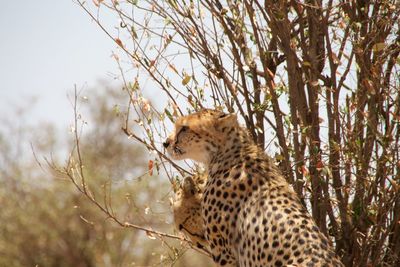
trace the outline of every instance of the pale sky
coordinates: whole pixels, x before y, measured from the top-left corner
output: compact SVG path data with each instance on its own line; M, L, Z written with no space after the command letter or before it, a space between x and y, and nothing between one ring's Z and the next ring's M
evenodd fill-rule
M116 64L110 56L116 45L102 33L98 27L80 7L71 0L40 0L12 1L0 0L0 117L11 116L10 111L17 107L24 107L29 111L28 115L29 123L52 122L61 128L67 128L72 121L72 108L67 97L67 92L72 92L75 83L80 90L80 88L88 89L99 84L99 80L112 80L109 73L117 73ZM117 24L110 17L106 24ZM37 99L36 103L32 103L33 98ZM91 1L87 2L92 5Z

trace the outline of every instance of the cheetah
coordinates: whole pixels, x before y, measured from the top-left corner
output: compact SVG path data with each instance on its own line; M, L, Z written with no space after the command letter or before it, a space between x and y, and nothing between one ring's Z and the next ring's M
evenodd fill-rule
M176 228L184 234L197 247L208 252L208 244L205 238L205 230L201 213L201 202L204 188L207 176L199 174L192 177L188 177L184 178L182 185L179 186L172 201L172 205L174 221Z
M201 203L201 207L206 239L209 245L214 262L219 266L240 267L250 266L254 267L269 266L344 266L335 254L332 245L319 229L310 215L301 203L298 197L270 158L252 141L245 128L240 127L236 114L228 114L215 110L206 109L177 119L174 131L163 144L170 156L175 160L190 159L203 164L208 169L208 176Z

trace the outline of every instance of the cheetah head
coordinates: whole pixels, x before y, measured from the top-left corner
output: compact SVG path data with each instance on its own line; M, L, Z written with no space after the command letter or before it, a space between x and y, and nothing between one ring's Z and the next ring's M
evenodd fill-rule
M215 110L206 109L189 115L178 118L175 124L175 129L163 144L170 156L176 160L189 159L206 164L210 161L210 160L226 142L230 129L238 127L237 118L235 114L228 114Z

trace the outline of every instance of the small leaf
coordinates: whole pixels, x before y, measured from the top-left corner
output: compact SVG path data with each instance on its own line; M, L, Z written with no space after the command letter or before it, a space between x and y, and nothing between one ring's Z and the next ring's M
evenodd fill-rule
M136 30L134 26L131 26L131 36L135 39L139 38L138 37Z
M283 155L281 154L279 154L275 156L275 160L278 161L283 161L285 159Z
M134 79L136 80L132 83L129 83L129 89L133 91L137 91L139 88L139 83L137 78Z
M189 103L193 106L194 106L193 97L192 95L189 95L188 98L187 97Z
M113 108L113 111L116 116L119 116L121 112L120 113L120 109L119 105L115 104Z
M308 176L309 175L309 171L307 167L304 165L300 167L299 168L299 173L301 173L305 176Z
M316 165L316 169L319 171L321 171L324 167L324 165L322 161L318 161Z
M386 46L386 44L381 42L382 43L377 43L373 45L372 49L374 52L378 52L384 50Z
M122 42L119 38L115 38L115 42L121 47L123 47L123 43Z
M185 74L185 75L182 81L182 85L184 85L184 86L188 84L190 81L192 77L189 75Z
M150 177L151 176L153 175L153 171L154 161L153 160L149 160L148 165L148 169Z
M164 111L167 116L172 123L174 123L173 117L171 113L165 108Z
M174 117L178 117L178 110L177 105L173 104L172 103L173 111L173 115Z
M220 12L221 15L224 15L228 13L228 10L226 8L222 8Z
M139 100L140 104L141 102L141 106L143 110L143 111L148 112L151 110L151 105L149 100L144 98L145 97L140 97Z
M166 18L165 17L164 22L165 26L169 26L167 25L171 24L172 21L170 20L172 19Z

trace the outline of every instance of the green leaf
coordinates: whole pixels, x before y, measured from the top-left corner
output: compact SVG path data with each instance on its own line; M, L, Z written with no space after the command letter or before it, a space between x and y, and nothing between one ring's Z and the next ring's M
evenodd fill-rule
M137 39L138 38L137 33L134 26L131 26L132 37L135 39Z
M172 123L174 123L173 117L171 113L165 108L164 111L167 116Z
M120 109L119 105L115 104L113 107L113 111L116 116L119 116L121 112L120 113Z
M185 75L182 81L182 85L184 85L184 86L188 84L190 81L192 77L192 76L185 74Z

